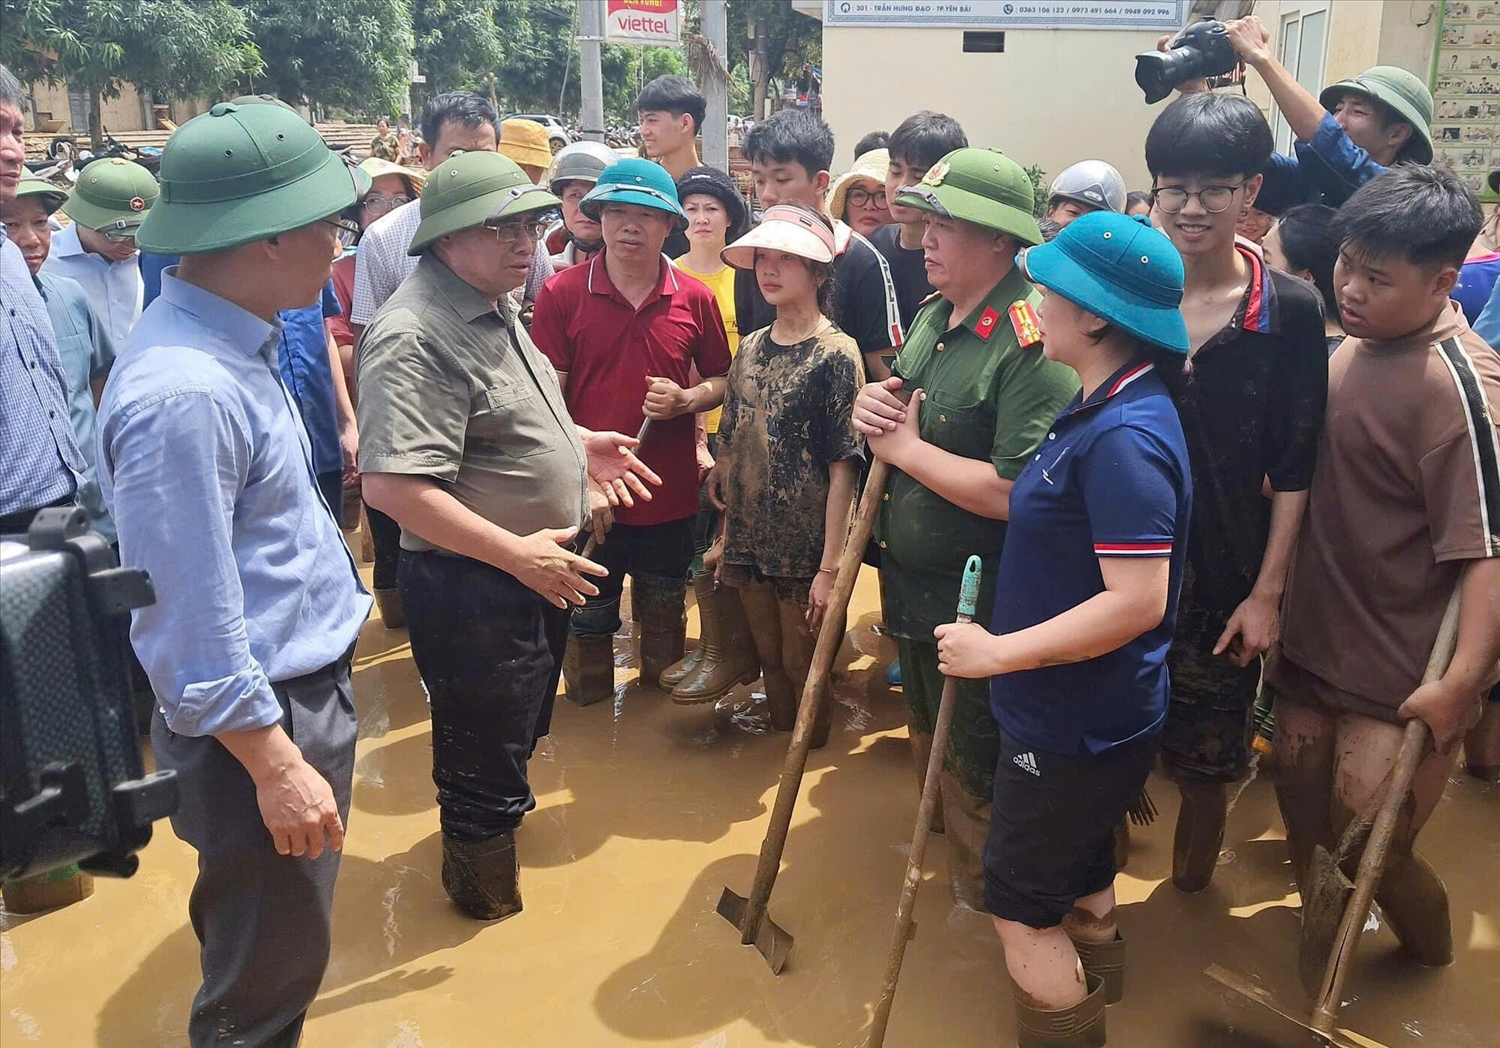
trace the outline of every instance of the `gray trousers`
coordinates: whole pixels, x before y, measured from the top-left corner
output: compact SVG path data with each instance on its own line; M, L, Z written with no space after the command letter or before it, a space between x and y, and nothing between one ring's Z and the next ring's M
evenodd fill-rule
M232 1044L291 1048L298 1043L307 1010L318 990L330 955L332 898L341 855L327 849L317 861L278 854L260 816L253 782L243 767L215 738L179 736L169 731L159 712L153 717L152 740L158 767L176 770L182 801L172 820L173 831L199 853L199 873L189 901L190 921L199 940L203 982L193 1002L188 1034L194 1048ZM331 784L341 817L347 825L357 727L347 657L323 671L272 685L284 711L281 725L299 747L305 760Z

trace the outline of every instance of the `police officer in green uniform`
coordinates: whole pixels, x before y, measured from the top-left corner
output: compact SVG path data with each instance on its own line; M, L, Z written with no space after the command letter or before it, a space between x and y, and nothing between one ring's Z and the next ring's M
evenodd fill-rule
M865 386L855 404L854 421L875 456L893 467L876 525L889 628L898 641L913 750L919 777L926 769L943 684L933 630L951 618L965 561L973 553L985 561L980 607L993 603L995 574L1006 529L1011 484L1080 386L1073 371L1042 356L1034 307L1040 296L1014 264L1018 248L1043 242L1032 211L1033 187L1022 167L996 149L964 148L946 155L917 186L904 188L896 202L925 212L923 245L929 279L935 289L913 321L891 379ZM955 901L982 908L982 856L989 823L999 739L985 681L962 681L940 789Z

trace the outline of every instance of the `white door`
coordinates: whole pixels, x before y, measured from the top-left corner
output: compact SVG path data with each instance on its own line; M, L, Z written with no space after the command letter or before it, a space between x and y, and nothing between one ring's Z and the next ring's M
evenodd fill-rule
M1278 56L1281 63L1305 89L1316 97L1323 87L1323 74L1329 22L1329 0L1300 0L1283 6L1278 41ZM1273 101L1273 127L1277 151L1290 155L1292 151L1293 133Z

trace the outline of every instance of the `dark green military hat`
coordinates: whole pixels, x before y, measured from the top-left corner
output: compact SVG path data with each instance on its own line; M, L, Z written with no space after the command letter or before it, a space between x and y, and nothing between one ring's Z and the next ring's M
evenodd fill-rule
M82 169L61 210L83 228L112 232L134 229L142 224L149 210L159 198L159 188L151 172L141 165L118 157L94 160Z
M17 188L17 199L39 198L45 212L49 215L58 210L68 197L68 193L45 179L24 176L19 182Z
M1043 239L1033 213L1034 193L1031 181L1021 166L998 150L985 148L964 148L949 153L931 167L918 185L903 187L896 202L926 212L973 223L1014 237L1024 245L1039 245Z
M535 185L514 161L498 153L487 150L455 153L430 172L420 198L421 221L413 237L408 253L418 255L439 238L481 225L487 221L506 218L529 212L546 211L560 206L561 201L544 187Z
M155 254L189 254L222 250L273 237L335 214L357 201L357 184L351 168L326 146L319 134L295 112L278 105L221 103L178 128L168 140L161 159L161 196L137 234L139 248Z
M1433 98L1425 82L1413 73L1396 66L1375 66L1350 79L1337 82L1325 88L1320 95L1320 103L1331 113L1346 93L1357 92L1374 98L1394 111L1400 119L1412 126L1414 132L1405 149L1408 158L1420 164L1431 163L1434 153L1430 127L1433 117Z

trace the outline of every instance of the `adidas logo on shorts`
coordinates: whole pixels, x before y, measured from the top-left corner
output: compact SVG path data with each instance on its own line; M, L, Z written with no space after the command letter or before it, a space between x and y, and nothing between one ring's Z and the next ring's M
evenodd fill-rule
M1013 758L1014 763L1024 770L1035 776L1040 776L1039 769L1033 752L1028 752L1018 755Z

